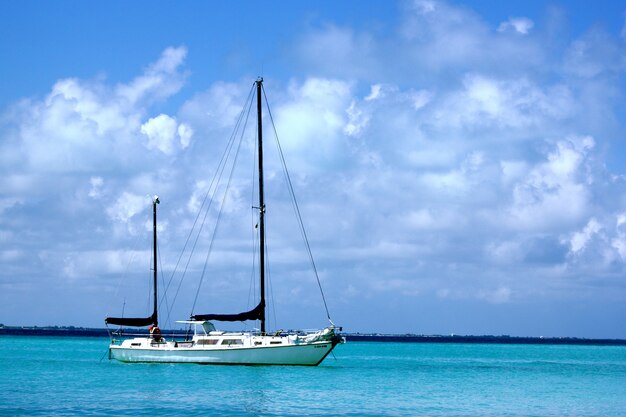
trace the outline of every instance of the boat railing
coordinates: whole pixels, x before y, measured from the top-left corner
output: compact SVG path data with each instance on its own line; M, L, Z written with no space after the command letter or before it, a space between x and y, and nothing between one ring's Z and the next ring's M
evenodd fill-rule
M265 336L271 336L280 337L292 335L301 336L306 336L318 333L325 329L295 329L283 330L282 329L272 332L266 332ZM257 336L261 335L261 331L256 331L251 333L252 335ZM341 331L343 328L336 328L336 330Z
M147 332L129 332L121 331L117 330L109 333L112 339L120 338L141 337L150 338L154 338L154 336ZM166 332L160 333L160 338L177 339L189 339L192 337L187 332L177 331L172 331L170 332Z
M292 335L303 336L308 336L320 332L320 329L292 329L286 330L281 329L271 332L266 332L264 336L271 336L280 337ZM199 336L222 336L226 335L231 336L245 336L245 335L260 336L263 334L257 330L255 331L224 331L216 332L213 334L202 334ZM146 332L127 332L123 330L116 330L110 332L111 339L118 338L141 337L151 337L150 333ZM159 336L172 340L181 339L190 340L193 335L188 332L180 330L171 330L173 331L162 332ZM341 331L343 329L339 328L337 330Z

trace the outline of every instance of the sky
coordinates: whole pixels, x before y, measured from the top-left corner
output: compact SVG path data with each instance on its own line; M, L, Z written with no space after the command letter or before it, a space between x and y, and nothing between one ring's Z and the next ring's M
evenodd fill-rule
M246 136L240 161L248 166L234 171L232 190L202 284L198 287L210 241L208 231L197 243L198 260L190 260L182 283L174 271L203 197L253 83L261 75L333 323L351 332L626 338L626 6L616 1L367 1L269 2L60 2L8 1L0 5L0 321L6 325L66 325L103 327L106 315L147 316L150 310L151 195L159 195L159 261L163 286L173 277L160 312L167 328L195 313L236 313L254 305L255 280L251 268L253 141ZM291 210L275 148L269 140L266 177L268 252L271 264L270 329L317 328L328 324L322 300Z

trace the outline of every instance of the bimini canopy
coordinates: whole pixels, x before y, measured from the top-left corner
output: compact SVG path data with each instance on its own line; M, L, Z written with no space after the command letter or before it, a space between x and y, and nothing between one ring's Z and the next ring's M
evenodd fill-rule
M262 300L255 308L249 311L244 312L236 314L213 314L195 315L191 316L192 320L202 321L206 320L225 321L239 321L258 320L262 320L265 304Z

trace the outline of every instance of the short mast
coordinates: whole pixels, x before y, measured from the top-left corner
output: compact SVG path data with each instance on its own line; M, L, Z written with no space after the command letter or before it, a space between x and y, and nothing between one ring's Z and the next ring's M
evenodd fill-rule
M260 316L261 326L261 334L266 334L265 319L265 231L264 216L265 212L264 193L263 164L262 131L262 88L263 78L260 77L255 83L257 88L257 106L258 128L258 158L259 180L259 209L260 213L259 230L260 235L259 239L260 249L259 261L260 265L260 300L261 312Z
M153 264L153 271L154 273L153 278L154 300L153 325L158 327L158 317L157 294L157 222L156 205L160 203L158 196L155 195L153 199Z

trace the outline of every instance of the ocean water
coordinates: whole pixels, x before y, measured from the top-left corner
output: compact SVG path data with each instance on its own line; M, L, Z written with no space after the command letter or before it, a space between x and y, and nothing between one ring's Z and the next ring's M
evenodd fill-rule
M34 415L49 416L72 415L102 416L106 415L265 416L620 416L626 416L626 346L509 345L351 342L336 348L334 357L330 356L318 367L259 367L180 364L124 364L106 359L108 338L2 336L0 355L0 415Z

